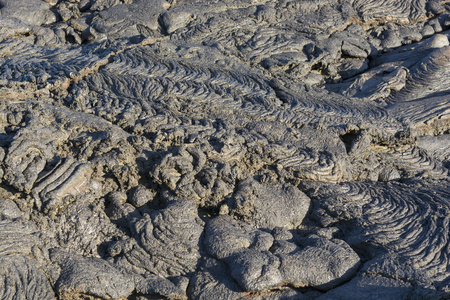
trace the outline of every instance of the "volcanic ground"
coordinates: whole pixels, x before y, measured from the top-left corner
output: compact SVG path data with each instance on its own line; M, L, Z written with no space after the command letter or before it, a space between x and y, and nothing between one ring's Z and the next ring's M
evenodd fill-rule
M450 299L450 1L443 0L295 0L0 0L0 299L140 299L261 299Z

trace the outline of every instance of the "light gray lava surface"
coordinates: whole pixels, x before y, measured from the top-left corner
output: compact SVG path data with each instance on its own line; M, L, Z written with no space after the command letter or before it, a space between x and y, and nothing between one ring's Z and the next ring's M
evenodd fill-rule
M0 299L241 299L450 299L450 2L446 0L67 0L0 0Z

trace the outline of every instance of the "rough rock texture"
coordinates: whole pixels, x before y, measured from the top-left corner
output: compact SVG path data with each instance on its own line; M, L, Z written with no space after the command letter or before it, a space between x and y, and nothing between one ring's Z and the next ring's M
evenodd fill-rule
M44 273L38 268L33 260L21 255L0 255L0 261L2 268L0 275L0 295L2 299L55 299L55 294L50 283Z
M237 192L234 195L229 205L231 214L236 216L260 228L265 228L272 229L276 227L285 227L292 230L300 225L308 211L310 199L294 186L272 184L264 186L251 178L249 178L239 183Z
M328 240L314 235L300 243L301 249L298 251L291 251L295 245L282 245L274 252L280 254L281 264L280 269L282 274L286 281L297 287L308 286L314 286L321 290L327 290L333 288L352 277L356 272L359 266L360 260L358 256L350 247L350 246L341 240L335 239ZM283 252L287 247L288 253Z
M198 259L200 258L199 247L200 239L203 229L203 221L197 216L197 208L192 200L188 199L178 199L178 200L170 202L166 208L147 214L141 216L136 219L127 219L128 222L132 223L131 236L135 238L128 242L138 243L133 246L122 246L126 249L121 249L123 242L117 244L113 243L110 245L109 252L119 264L124 264L128 267L139 268L146 271L145 273L155 274L163 276L181 276L195 271Z
M321 290L327 290L347 280L356 273L361 259L344 241L336 239L329 239L312 234L306 237L294 236L284 227L284 235L282 229L274 230L270 233L248 228L246 224L234 220L228 216L219 216L208 223L205 230L205 245L211 255L226 262L231 271L230 276L246 291L253 292L266 290L286 283L296 287L313 286Z
M450 297L449 237L450 193L450 2L433 0L285 0L275 1L225 0L0 0L0 267L0 294L2 299L370 299L445 299Z
M103 298L111 298L115 299L128 296L134 290L135 286L131 276L126 276L107 262L101 259L95 258L86 258L74 256L64 257L64 254L55 252L52 255L51 259L59 264L61 268L61 272L55 284L56 291L63 295L73 293L92 295Z
M56 20L56 15L50 9L50 5L40 0L2 0L0 3L0 15L7 17L15 18L23 22L28 25L46 25L54 23Z

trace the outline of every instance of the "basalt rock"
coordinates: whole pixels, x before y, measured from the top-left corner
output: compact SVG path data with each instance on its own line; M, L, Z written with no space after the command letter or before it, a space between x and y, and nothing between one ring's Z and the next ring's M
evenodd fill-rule
M29 25L47 25L52 23L56 21L56 16L50 9L50 5L43 1L39 0L23 1L24 0L15 1L5 0L0 1L0 17L6 17L15 18Z
M7 299L342 299L377 298L441 299L449 298L450 274L448 256L450 138L449 66L450 8L448 1L422 0L318 1L172 0L1 0L0 5L0 262L0 297Z
M0 274L0 294L3 299L22 299L32 298L47 299L55 299L55 293L49 281L44 273L37 267L35 262L25 256L14 254L16 255L0 255L0 261L3 267Z
M230 270L230 274L244 291L251 292L259 292L279 286L284 282L296 287L311 286L321 290L328 290L338 285L354 275L358 269L360 261L359 256L343 241L324 238L314 235L303 237L290 235L292 242L284 240L275 240L276 235L246 227L246 224L235 221L225 216L220 216L207 223L205 241L210 254L226 262Z
M261 228L265 228L272 229L276 227L284 227L290 229L298 227L307 213L309 208L309 199L303 193L292 186L282 186L271 184L270 186L262 185L249 178L240 183L238 190L235 194L229 206L231 206L230 213L238 218L246 220L249 223Z
M125 224L129 225L132 235L138 237L130 240L111 241L108 246L108 253L118 265L122 265L125 268L137 268L144 274L153 274L166 277L171 276L180 276L188 274L195 270L200 256L199 246L201 236L203 229L203 221L197 216L196 207L192 199L180 199L169 203L167 207L161 210L142 215L138 212L133 212L133 208L124 206L117 208L122 210L120 217L126 220ZM120 202L116 205L120 206Z

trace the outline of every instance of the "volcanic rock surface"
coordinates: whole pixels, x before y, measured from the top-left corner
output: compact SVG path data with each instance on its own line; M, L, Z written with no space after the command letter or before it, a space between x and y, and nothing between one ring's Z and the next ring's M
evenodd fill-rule
M446 0L193 0L0 0L0 299L450 299L450 2Z

